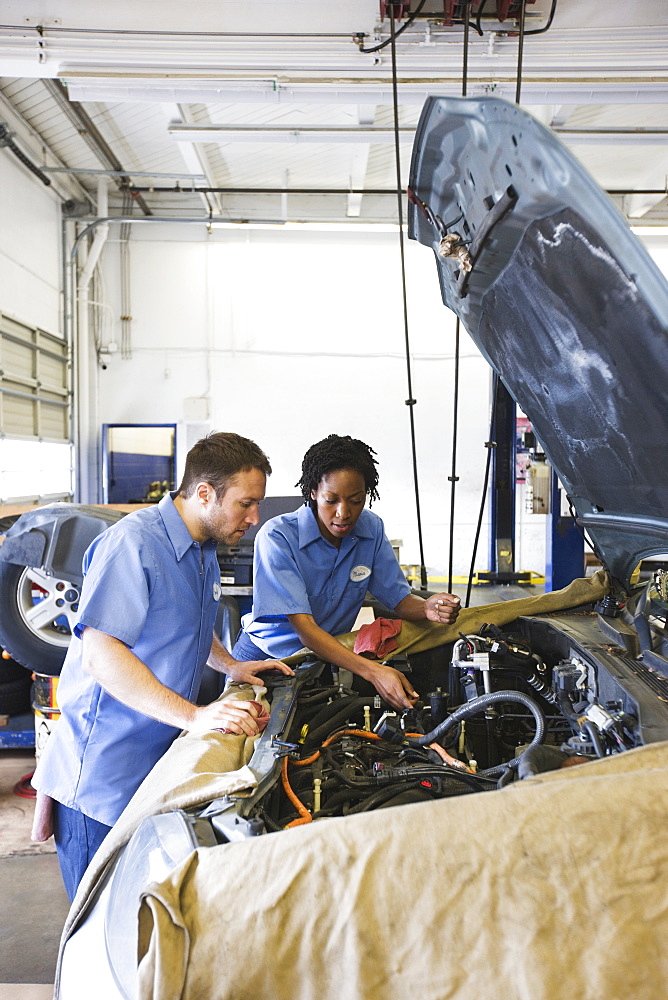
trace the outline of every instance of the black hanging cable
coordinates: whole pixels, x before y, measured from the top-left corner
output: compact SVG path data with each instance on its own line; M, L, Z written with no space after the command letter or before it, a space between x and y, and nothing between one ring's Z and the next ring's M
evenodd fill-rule
M480 2L477 13L476 22L477 31L481 35L483 34L481 26L481 20L483 12L487 2L487 0L480 0Z
M551 27L557 8L557 0L552 0L551 8L547 21L542 28L528 30L523 32L524 37L545 33ZM477 13L475 27L479 35L483 35L481 24L481 19L488 0L481 0Z
M460 480L456 473L456 466L458 435L458 409L460 358L460 319L458 314L456 318L455 335L453 405L453 429L451 474L448 479L451 485L450 502L449 556L448 571L448 592L452 593L453 579L455 505L456 483ZM462 96L466 97L467 92L468 57L469 37L469 10L472 0L468 0L464 11L465 19L464 47L462 73Z
M360 46L359 51L366 54L379 51L389 45L393 47L396 40L417 18L425 4L426 0L420 0L418 6L413 14L409 16L405 23L400 28L395 31L394 6L393 0L390 0L389 4L390 10L391 33L389 38L382 42L368 48L364 48Z
M413 398L408 320L403 224L403 191L401 177L398 100L398 90L393 3L390 3L392 76L395 153L399 235L404 325L405 353L406 357L408 398L405 403L409 408L412 457L420 563L420 571L421 589L427 589L427 577L424 554L418 477L414 411L414 407L417 401Z
M520 0L520 17L519 34L518 57L516 77L516 93L515 98L516 104L520 105L520 100L522 77L522 71L523 53L525 30L526 8L526 0Z
M488 450L480 507L470 566L465 603L464 607L469 608L475 564L488 488L492 451L496 446L496 442L491 439L495 425L497 395L496 390L496 381L498 377L495 372L492 383L492 400L489 439L484 445Z
M461 21L453 21L453 23L458 24L460 23L464 25L468 28L471 28L478 33L480 37L484 37L484 33L481 28L478 27L477 23L476 23L469 19L469 10L466 11L465 19ZM467 0L466 4L467 8L471 6L474 0Z
M524 32L525 37L531 35L535 35L545 33L551 26L557 7L557 0L552 0L551 10L546 23L542 28L529 30Z
M452 594L453 578L454 527L455 519L455 499L456 483L460 480L456 473L456 467L458 432L458 405L460 358L460 319L457 315L455 331L454 385L453 397L453 429L451 474L449 479L451 486L449 554L448 581L448 592Z
M468 57L469 45L469 10L472 0L467 0L464 10L464 40L463 57L462 80L462 98L467 96Z

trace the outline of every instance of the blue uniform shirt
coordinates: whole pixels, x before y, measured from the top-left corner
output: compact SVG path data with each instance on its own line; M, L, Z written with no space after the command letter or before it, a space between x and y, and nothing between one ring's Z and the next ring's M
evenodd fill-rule
M82 667L82 631L87 625L123 641L163 684L190 701L197 696L202 670L209 656L220 590L220 575L215 542L209 541L200 546L191 536L172 499L166 495L157 506L131 513L100 534L86 551L79 617L62 672L57 695L62 715L49 739L33 779L34 786L57 800L105 824L112 826L146 775L180 731L129 708L107 693Z
M321 535L316 518L310 506L302 506L297 511L276 517L265 523L256 536L254 553L253 605L251 614L243 617L244 630L255 645L272 657L279 658L290 655L303 645L285 617L291 613L310 614L323 630L333 635L350 631L368 590L387 607L394 609L410 592L380 518L368 509L363 510L351 534L343 538L338 549Z

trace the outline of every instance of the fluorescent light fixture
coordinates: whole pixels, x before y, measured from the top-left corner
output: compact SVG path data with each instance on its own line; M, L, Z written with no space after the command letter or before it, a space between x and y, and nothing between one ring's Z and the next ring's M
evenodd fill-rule
M664 225L649 226L645 225L631 225L631 231L638 236L655 236L668 237L668 226Z
M326 222L263 222L210 222L211 229L251 230L270 231L314 232L369 233L397 233L399 228L397 224L386 223ZM402 229L407 230L406 223Z
M93 66L70 66L63 64L57 74L66 81L70 99L85 102L124 102L215 103L226 104L253 103L290 105L317 104L341 105L373 104L393 106L392 88L385 83L360 79L350 82L335 79L320 83L295 81L285 83L260 77L232 78L153 78L132 73L128 68L121 77L96 74ZM628 80L605 79L588 80L586 84L577 80L554 80L548 83L526 79L522 85L522 103L526 108L533 105L650 104L664 104L668 99L668 84L663 80L635 78ZM432 65L426 79L401 82L401 103L421 106L428 96L461 96L460 78L435 77ZM513 100L516 87L515 80L491 77L469 80L469 96L492 94Z
M664 129L599 129L593 128L589 130L585 128L577 129L571 129L559 127L552 130L568 145L586 144L591 145L631 145L635 144L650 145L665 145L668 138L668 131Z
M300 127L286 126L258 126L196 125L173 122L168 127L169 136L178 141L219 143L238 142L271 143L352 143L359 142L370 144L394 142L394 131L388 128L369 126L337 127L304 126ZM412 142L415 134L415 127L399 127L399 138L405 142Z

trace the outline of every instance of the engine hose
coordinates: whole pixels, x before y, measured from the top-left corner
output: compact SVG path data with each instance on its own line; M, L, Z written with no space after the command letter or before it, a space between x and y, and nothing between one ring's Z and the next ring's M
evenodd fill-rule
M315 716L311 723L309 730L304 741L304 745L311 748L315 745L320 744L327 734L349 718L359 709L367 705L373 707L375 696L367 697L350 697L333 702Z
M317 713L309 722L309 728L316 728L338 713L343 707L350 704L354 696L349 696L334 698L325 705L320 708Z
M390 769L385 783L401 781L409 781L413 779L427 779L432 778L451 779L467 785L478 792L485 787L491 787L488 780L482 771L476 774L445 766L437 766L433 767L425 765L402 769ZM381 782L376 778L376 785Z
M350 777L341 771L336 771L330 776L335 780L344 785L350 788L377 788L380 783L375 777ZM398 784L405 780L401 778L396 778L393 783Z
M573 710L573 706L565 693L562 693L558 698L558 705L561 712L569 722L577 724L578 717Z
M515 769L507 765L503 765L503 770L497 782L497 789L500 789L511 783L515 777Z
M404 782L399 789L395 786L387 787L376 791L372 794L348 809L345 815L349 815L370 810L383 803L410 789L419 788L421 783L420 781Z
M547 701L556 706L557 704L557 699L555 695L547 685L538 675L534 673L526 679L528 684L542 696Z
M316 691L309 694L300 694L299 699L299 705L309 706L320 702L338 693L339 689L337 686L331 686Z
M536 722L536 732L532 741L531 746L544 742L546 728L545 718L540 707L533 699L521 692L508 690L489 693L481 696L474 700L458 707L441 723L433 731L418 737L405 737L405 743L423 746L438 740L461 721L473 717L494 704L513 702L523 705L531 711Z
M583 722L582 727L589 737L593 745L597 757L601 758L605 756L605 753L599 734L591 720L587 719Z
M368 798L368 790L364 789L357 789L344 788L327 795L326 803L320 810L313 814L314 819L324 818L334 815L338 809L342 807L351 801L356 802L364 798Z

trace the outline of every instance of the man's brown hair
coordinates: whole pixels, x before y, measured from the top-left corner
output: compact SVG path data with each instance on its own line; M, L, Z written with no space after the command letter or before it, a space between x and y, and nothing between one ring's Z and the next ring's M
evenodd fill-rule
M198 482L207 482L215 491L218 499L222 498L234 477L241 472L257 469L268 476L272 471L268 458L260 448L251 440L234 433L218 432L210 434L196 443L187 455L184 474L178 492L183 498L191 497Z

